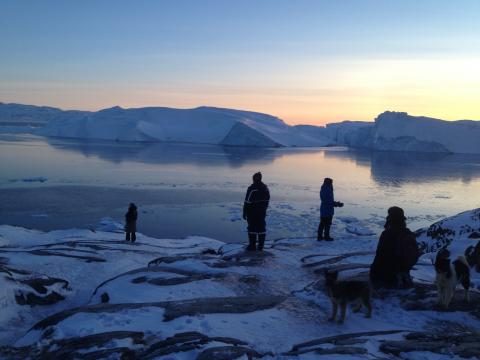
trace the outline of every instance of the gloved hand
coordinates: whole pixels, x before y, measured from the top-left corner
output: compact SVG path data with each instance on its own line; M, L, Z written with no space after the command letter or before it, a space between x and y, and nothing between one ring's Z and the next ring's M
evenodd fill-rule
M344 203L340 202L336 202L338 201L334 202L334 207L343 207L344 205Z

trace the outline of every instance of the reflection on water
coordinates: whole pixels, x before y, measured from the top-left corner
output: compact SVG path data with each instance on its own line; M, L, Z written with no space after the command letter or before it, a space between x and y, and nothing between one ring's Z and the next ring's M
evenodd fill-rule
M184 204L194 203L198 210L188 212L192 218L179 219L178 225L169 223L169 236L175 233L175 226L181 227L186 222L198 224L199 215L204 213L201 207L225 204L224 225L215 225L216 218L201 221L210 228L226 226L242 201L243 194L251 179L251 173L261 170L272 194L272 207L310 220L312 228L317 221L318 191L324 177L334 178L335 196L346 204L338 213L378 221L383 220L387 208L392 205L404 206L413 228L425 225L435 216L448 215L480 206L480 155L431 154L355 151L343 148L278 148L272 149L231 147L191 144L127 143L100 141L80 141L60 139L44 139L32 137L0 136L0 202L11 198L11 188L22 188L40 192L47 187L58 203L54 211L60 222L67 213L62 208L72 207L68 192L57 186L77 186L79 199L91 197L90 186L108 188L128 188L131 192L128 196L156 209L165 208L180 201ZM121 203L130 201L125 197L105 195L94 216L121 216ZM39 211L34 208L42 208L24 200L15 206L22 216ZM171 189L158 196L139 193L148 190ZM45 183L26 181L36 178L48 179ZM217 194L213 200L211 190L223 191L225 195ZM157 221L155 210L151 215L153 228ZM9 216L9 221L16 217L3 208L3 212ZM200 228L198 234L211 235L210 230L203 232ZM87 212L87 205L74 210ZM236 222L230 231L238 231L239 226ZM41 196L31 197L40 201ZM36 218L36 227L41 219ZM116 211L108 212L114 206ZM186 197L185 190L191 191Z
M131 161L156 164L187 164L215 166L228 166L233 168L237 168L248 163L256 164L260 165L270 163L276 158L284 155L284 151L276 149L266 148L219 146L197 144L145 143L132 143L104 141L90 141L80 142L72 140L49 139L48 144L56 149L80 153L86 157L90 157L94 156L107 161L115 163L120 163L126 161ZM305 153L312 152L312 150L305 149L294 151L297 153Z
M371 169L372 180L383 186L396 186L408 182L429 182L439 180L443 181L454 180L460 180L467 183L480 177L480 155L470 154L423 153L395 152L389 152L355 151L349 150L343 152L325 151L325 157L349 160L354 160L357 165L367 167Z

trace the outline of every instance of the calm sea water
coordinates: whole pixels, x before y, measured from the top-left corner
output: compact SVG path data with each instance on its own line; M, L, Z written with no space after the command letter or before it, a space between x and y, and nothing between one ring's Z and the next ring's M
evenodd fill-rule
M76 227L93 227L105 216L122 222L128 202L136 202L140 208L139 231L156 237L184 237L190 235L210 236L228 242L245 240L245 224L240 217L244 194L254 172L261 171L271 192L272 200L268 220L270 237L297 236L313 236L318 219L318 191L324 177L333 177L336 200L344 201L345 207L337 211L336 218L357 217L365 225L377 228L382 224L387 208L394 205L404 207L411 229L427 225L437 219L480 206L480 156L470 155L422 154L355 151L343 148L287 149L261 149L179 144L152 144L48 139L18 135L0 135L0 223L47 230Z

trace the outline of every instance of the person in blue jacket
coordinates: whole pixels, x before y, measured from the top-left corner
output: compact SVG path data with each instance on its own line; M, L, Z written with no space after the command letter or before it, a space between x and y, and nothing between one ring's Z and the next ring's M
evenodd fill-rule
M248 221L248 230L249 244L246 250L253 251L258 250L263 251L266 235L266 212L269 204L270 196L268 187L262 182L262 174L258 172L253 175L253 184L248 187L243 208L243 219ZM258 236L258 248L256 244Z
M323 240L332 241L333 239L330 235L330 229L332 222L335 207L342 207L343 203L335 201L333 191L333 180L330 178L325 178L320 190L320 198L321 202L320 209L320 223L318 229L317 241Z

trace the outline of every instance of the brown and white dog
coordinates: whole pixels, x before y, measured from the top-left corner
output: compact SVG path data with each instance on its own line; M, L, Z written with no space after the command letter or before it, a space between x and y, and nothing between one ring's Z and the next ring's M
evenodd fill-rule
M447 309L453 297L458 283L461 283L464 289L465 301L469 302L470 274L470 269L466 259L462 256L456 257L458 258L451 263L450 256L450 250L443 248L438 251L435 261L436 282L438 293L438 304Z

